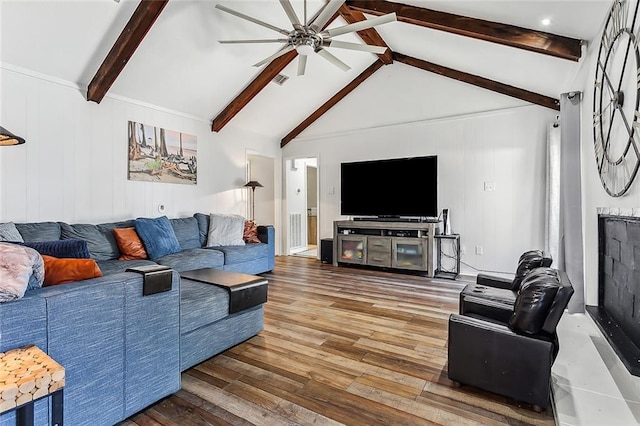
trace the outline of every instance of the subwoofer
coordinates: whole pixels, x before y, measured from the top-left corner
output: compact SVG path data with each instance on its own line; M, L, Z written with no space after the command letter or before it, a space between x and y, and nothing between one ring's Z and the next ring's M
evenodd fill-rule
M320 247L320 254L321 262L326 263L333 264L333 239L322 239Z

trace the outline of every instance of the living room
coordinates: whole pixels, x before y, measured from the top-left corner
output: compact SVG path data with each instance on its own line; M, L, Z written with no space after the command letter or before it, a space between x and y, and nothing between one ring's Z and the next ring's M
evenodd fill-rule
M136 8L138 1L30 2L0 1L1 38L0 65L1 102L0 125L27 141L21 145L0 148L0 222L30 222L59 221L94 224L143 217L187 218L197 212L237 214L251 218L251 193L243 186L252 176L247 161L253 155L273 160L272 178L255 191L260 198L273 193L265 212L258 203L254 217L260 225L274 225L276 256L284 258L288 246L284 180L286 159L317 157L318 183L318 239L333 238L334 221L346 218L340 212L340 166L343 162L436 155L438 159L438 210L449 210L453 232L461 235L462 278L469 280L481 272L513 273L519 255L530 248L545 249L548 181L548 138L555 124L564 125L563 112L413 67L397 60L380 68L286 145L281 139L362 72L376 57L369 53L346 51L338 54L352 69L345 74L318 56L309 59L305 76L296 76L296 60L281 72L291 78L281 86L269 84L218 131L211 132L212 118L221 112L258 73L251 64L274 53L274 46L222 45L217 40L269 37L274 34L214 8L215 2L170 1L100 103L87 101L87 87ZM580 59L572 61L418 27L404 22L392 22L375 28L393 50L555 98L579 92L577 136L580 162L577 177L581 195L575 220L580 222L583 278L572 300L583 305L598 306L598 212L638 217L640 190L636 181L622 197L612 197L604 190L594 156L594 87L601 36L612 1L564 2L555 5L556 19L548 31L586 40ZM128 122L140 123L197 137L197 183L188 185L130 180ZM482 7L462 3L446 9L443 4L415 1L408 4L465 15L537 29L542 2L527 2L518 13L496 1ZM290 25L278 1L243 2L227 5L286 28ZM633 392L608 398L624 402L639 420L638 378L629 378ZM420 182L409 182L418 198L422 192ZM309 2L309 12L318 10L324 2ZM302 16L302 1L292 3ZM630 93L624 106L634 108ZM360 42L353 33L344 39Z

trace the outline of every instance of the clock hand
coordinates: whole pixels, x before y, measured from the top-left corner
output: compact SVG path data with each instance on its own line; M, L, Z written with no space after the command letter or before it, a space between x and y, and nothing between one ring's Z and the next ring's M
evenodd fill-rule
M627 44L624 61L622 64L622 69L619 82L617 88L618 86L618 93L621 89L627 61L631 44L634 37L630 31L630 36ZM639 2L636 2L634 13L630 29L631 28L635 28L635 24L637 16Z

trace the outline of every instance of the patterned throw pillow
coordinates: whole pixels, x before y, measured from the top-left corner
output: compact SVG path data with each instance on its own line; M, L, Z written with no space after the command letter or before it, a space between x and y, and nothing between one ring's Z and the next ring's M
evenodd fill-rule
M257 225L254 221L250 220L245 220L244 225L243 240L247 243L259 243L261 242L258 237Z
M148 256L142 241L136 231L132 226L131 228L116 228L112 230L115 236L121 255L118 260L125 260L148 259Z
M0 223L0 241L11 242L23 242L23 238L13 222L9 222L7 223Z

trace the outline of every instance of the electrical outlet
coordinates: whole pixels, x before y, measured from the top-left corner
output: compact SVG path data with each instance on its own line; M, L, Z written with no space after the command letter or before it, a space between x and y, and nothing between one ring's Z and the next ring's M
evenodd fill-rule
M475 251L476 255L483 255L483 247L481 246L475 246Z
M466 247L465 245L461 245L460 249L460 253L461 255L466 253Z
M495 189L495 183L493 182L484 182L484 191L494 191Z

